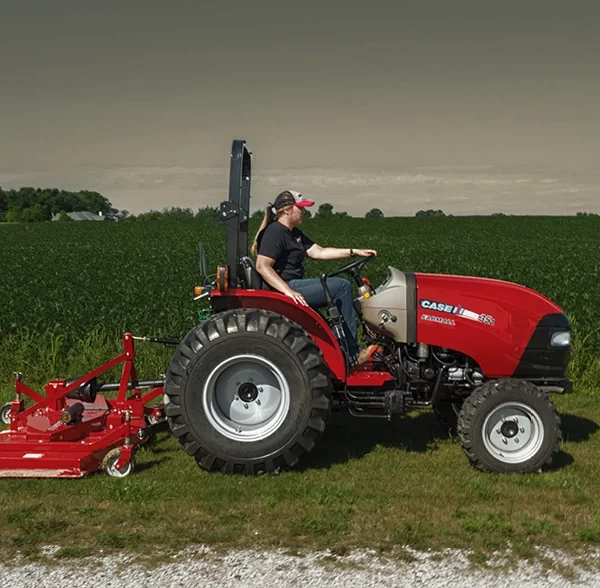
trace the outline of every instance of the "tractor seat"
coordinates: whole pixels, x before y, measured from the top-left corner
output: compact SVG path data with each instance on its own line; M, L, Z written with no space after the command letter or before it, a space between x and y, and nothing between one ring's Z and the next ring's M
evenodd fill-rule
M244 270L242 276L245 289L269 289L266 283L256 269L255 264L253 259L247 256L240 257L240 262Z

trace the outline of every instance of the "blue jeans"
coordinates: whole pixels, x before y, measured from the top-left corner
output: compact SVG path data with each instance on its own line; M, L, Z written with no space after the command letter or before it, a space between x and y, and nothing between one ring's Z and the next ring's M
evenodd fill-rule
M344 329L348 348L347 350L350 362L354 361L360 350L357 341L357 325L353 303L353 295L351 283L347 279L339 278L328 278L327 284L329 291L345 322ZM294 290L301 293L304 297L309 306L315 309L326 307L327 304L324 291L321 282L317 277L313 279L295 279L288 282L289 286Z

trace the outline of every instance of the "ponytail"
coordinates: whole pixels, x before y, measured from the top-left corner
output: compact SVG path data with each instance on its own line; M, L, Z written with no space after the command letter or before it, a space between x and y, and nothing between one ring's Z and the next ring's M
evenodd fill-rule
M278 216L274 206L270 204L266 209L264 217L260 226L255 236L253 243L251 247L251 253L256 257L258 253L258 239L260 235L268 225L277 220Z

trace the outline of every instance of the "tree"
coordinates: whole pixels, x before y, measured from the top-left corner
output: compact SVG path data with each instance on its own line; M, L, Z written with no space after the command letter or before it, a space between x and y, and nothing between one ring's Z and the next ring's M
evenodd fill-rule
M147 221L162 220L165 218L163 213L155 210L151 210L148 212L142 213L137 216L137 220L142 221Z
M38 204L27 208L21 211L20 222L42 222L46 220L42 206Z
M68 213L63 210L61 210L59 214L58 222L73 222L73 220L68 214Z
M163 209L162 213L165 218L176 218L180 219L189 218L193 218L194 214L191 208L173 207L167 207Z
M365 214L365 218L380 218L384 217L384 213L378 208L373 208Z
M6 219L6 214L8 210L8 198L7 194L3 191L1 187L0 188L0 222L4 222Z
M416 214L415 216L418 217L422 218L427 217L442 217L446 216L444 212L441 210L437 210L430 209L426 210L419 210Z
M323 218L328 219L332 217L333 213L333 205L329 203L324 203L319 206L317 213L316 212L315 218Z
M6 214L6 222L20 222L21 218L21 209L14 205L9 208L9 209Z
M195 218L210 218L216 220L219 215L219 208L215 207L206 206L198 208Z

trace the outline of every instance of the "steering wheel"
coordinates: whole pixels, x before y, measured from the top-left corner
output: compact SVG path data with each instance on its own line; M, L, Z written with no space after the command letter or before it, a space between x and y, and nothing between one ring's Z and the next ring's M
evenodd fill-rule
M324 282L329 277L333 277L342 273L347 273L352 276L359 287L363 285L360 275L360 269L373 258L376 256L370 254L369 256L363 257L340 268L332 272L322 274L321 281Z

